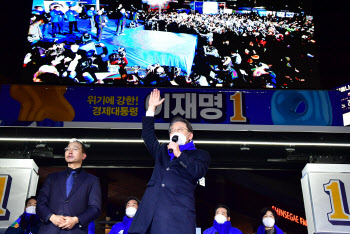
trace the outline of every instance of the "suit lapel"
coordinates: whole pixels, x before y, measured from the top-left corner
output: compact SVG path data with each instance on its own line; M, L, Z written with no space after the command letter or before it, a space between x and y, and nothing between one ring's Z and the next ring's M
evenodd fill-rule
M77 190L83 182L84 182L88 175L83 169L78 176L76 180L73 185L73 187L67 198L70 198L74 192L78 191Z

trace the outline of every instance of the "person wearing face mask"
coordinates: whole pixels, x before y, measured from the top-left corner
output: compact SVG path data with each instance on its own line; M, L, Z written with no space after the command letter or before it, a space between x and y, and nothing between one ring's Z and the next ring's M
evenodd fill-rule
M25 210L23 214L6 230L5 234L37 234L39 230L41 224L41 220L40 219L36 214L36 209L37 197L33 196L25 200Z
M194 135L192 126L188 121L180 117L175 117L171 122L169 128L170 144L160 144L156 136L154 126L154 114L157 106L161 105L165 99L160 99L160 91L155 89L151 92L148 104L148 109L142 121L142 137L148 150L155 160L155 165L152 176L148 184L141 203L137 212L129 229L128 233L172 234L176 233L187 234L194 234L196 227L195 205L194 192L198 180L206 175L210 161L210 156L208 152L196 148L192 140Z
M137 210L140 202L136 197L131 197L127 199L126 204L126 214L123 219L123 221L118 223L114 225L109 233L110 234L128 234L128 231L134 216L135 216Z
M276 226L277 213L271 208L269 207L265 207L267 208L263 208L260 212L260 216L261 224L258 228L257 232L254 234L285 234L281 229Z
M202 233L205 234L243 234L240 230L236 228L231 226L230 217L230 212L229 208L225 205L218 205L215 211L213 226L207 229Z

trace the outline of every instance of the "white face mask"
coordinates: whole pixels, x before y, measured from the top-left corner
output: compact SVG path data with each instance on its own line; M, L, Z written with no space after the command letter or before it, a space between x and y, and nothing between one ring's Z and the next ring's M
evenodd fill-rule
M226 222L227 220L227 218L223 215L219 214L215 216L215 221L216 219L217 223L222 224Z
M135 216L137 209L133 207L130 207L126 208L126 214L129 218L133 218Z
M269 228L273 227L275 223L275 219L268 217L267 218L263 218L263 219L262 221L265 227L269 227Z
M26 213L31 214L36 214L36 206L30 206L26 208Z
M178 145L182 145L186 144L186 138L187 134L186 137L184 134L175 132L175 134L174 132L171 136L170 134L170 141L172 141L173 136L178 136L178 141L176 142Z

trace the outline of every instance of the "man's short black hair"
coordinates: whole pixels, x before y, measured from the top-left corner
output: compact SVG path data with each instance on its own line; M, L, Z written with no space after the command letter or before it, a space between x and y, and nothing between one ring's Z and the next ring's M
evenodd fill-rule
M129 196L131 197L128 197L125 203L125 207L126 207L129 201L134 200L136 201L138 206L139 206L140 202L141 201L137 198L133 196Z
M36 200L37 202L37 197L36 196L32 196L28 198L25 200L25 208L27 206L28 202L32 199Z
M75 138L74 138L70 140L69 143L76 142L81 144L83 154L84 153L86 153L86 148L84 144L82 142Z
M267 211L271 211L273 214L275 221L275 225L277 222L278 217L276 212L273 208L272 210L272 207L266 207L260 210L259 219L260 224L262 224L263 226L262 220L264 216L267 212Z
M190 123L190 122L183 118L179 116L177 116L173 118L169 125L169 133L170 131L170 130L173 124L177 122L180 122L185 123L188 130L188 131L193 133L193 129Z
M215 216L216 214L216 213L219 208L223 208L227 210L227 217L230 217L230 210L228 206L221 204L217 206L215 210Z

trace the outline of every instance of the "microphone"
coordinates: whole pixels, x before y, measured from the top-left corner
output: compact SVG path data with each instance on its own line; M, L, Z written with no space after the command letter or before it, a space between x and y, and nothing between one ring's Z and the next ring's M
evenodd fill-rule
M174 136L173 136L171 140L176 143L178 140L178 136L176 135ZM169 153L173 153L173 149L169 149Z

